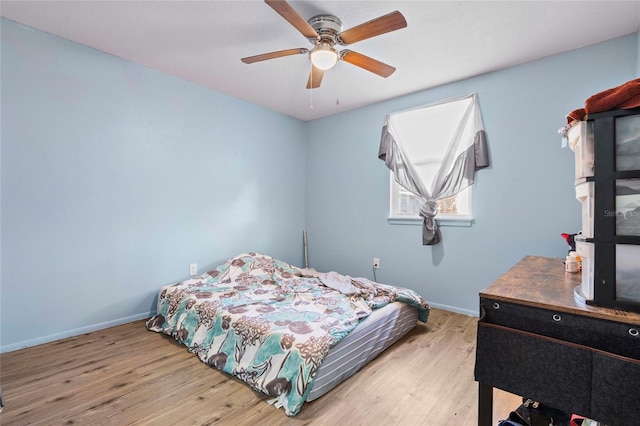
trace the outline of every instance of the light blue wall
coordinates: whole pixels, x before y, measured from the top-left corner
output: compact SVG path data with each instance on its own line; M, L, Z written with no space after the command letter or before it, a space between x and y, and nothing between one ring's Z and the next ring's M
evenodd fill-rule
M559 233L579 231L581 218L580 205L575 199L573 152L562 148L558 129L566 124L565 114L583 105L585 99L595 93L635 78L638 36L633 35L402 97L308 124L306 225L308 233L310 264L318 270L333 269L348 275L373 278L371 266L373 257L381 258L381 266L377 273L378 281L409 287L418 291L433 305L471 314L477 314L478 292L526 255L565 256L568 248ZM433 247L422 247L420 226L392 225L387 224L389 172L377 156L381 128L386 114L477 91L487 133L492 166L479 172L473 191L474 224L471 228L442 227L443 243Z
M0 351L6 351L149 316L159 287L187 278L189 263L198 263L200 273L243 251L259 251L298 265L302 264L302 233L304 226L305 157L304 122L246 103L57 37L2 19L1 24L1 121L1 306Z
M564 115L594 93L632 79L638 70L638 35L631 36L392 100L307 124L3 19L1 55L0 222L0 351L12 350L148 316L153 311L158 287L187 278L188 263L198 263L201 272L238 253L255 249L298 265L302 263L301 230L308 229L311 266L371 278L372 257L382 258L377 280L414 288L435 305L473 314L477 311L477 292L526 254L562 256L567 250L558 233L579 229L580 212L573 190L573 153L561 147L557 131L564 123ZM421 247L419 226L388 225L388 171L376 157L382 123L387 113L474 91L478 93L488 134L493 166L480 172L473 192L476 223L470 228L443 228L444 242L436 247Z

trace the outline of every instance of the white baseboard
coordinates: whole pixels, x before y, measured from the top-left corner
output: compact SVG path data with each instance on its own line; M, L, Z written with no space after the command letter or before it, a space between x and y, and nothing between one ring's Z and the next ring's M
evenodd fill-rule
M149 318L156 313L151 311L100 323L91 325L62 332L23 341L11 344L0 346L0 353L5 353L58 340L83 334L143 319ZM478 312L452 306L436 303L428 302L429 306L436 308L475 317L478 317Z
M473 311L453 306L446 305L437 303L434 303L427 301L430 307L449 311L466 315L470 316L477 317L479 316L478 311Z
M11 344L0 346L0 353L9 352L58 340L83 334L131 322L148 318L152 316L152 311L138 314L109 321L78 328L48 335Z

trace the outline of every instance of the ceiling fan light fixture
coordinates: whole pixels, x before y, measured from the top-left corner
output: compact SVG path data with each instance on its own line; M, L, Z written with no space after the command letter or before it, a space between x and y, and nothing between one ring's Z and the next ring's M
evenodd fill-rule
M328 43L320 43L310 51L309 56L312 63L315 67L321 70L326 70L330 69L337 63L338 59L338 54L334 48Z

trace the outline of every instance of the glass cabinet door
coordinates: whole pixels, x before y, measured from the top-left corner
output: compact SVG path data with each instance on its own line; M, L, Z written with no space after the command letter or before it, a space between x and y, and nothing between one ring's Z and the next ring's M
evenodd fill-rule
M640 245L618 244L616 246L616 298L623 301L640 302Z
M632 115L625 117L617 118L616 121L616 171L640 170L640 115Z
M623 236L640 236L640 179L618 179L616 182L615 211L616 217L616 235Z

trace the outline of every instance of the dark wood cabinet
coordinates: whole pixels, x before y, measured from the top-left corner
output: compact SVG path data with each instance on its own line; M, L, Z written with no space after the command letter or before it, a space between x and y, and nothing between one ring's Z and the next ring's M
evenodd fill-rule
M571 414L575 413L612 425L638 424L640 420L640 405L637 400L640 390L640 314L584 304L574 298L574 289L580 282L580 274L565 272L562 259L528 256L480 293L480 315L477 338L475 378L479 383L479 426L490 426L492 419L492 391L494 387L541 402Z

